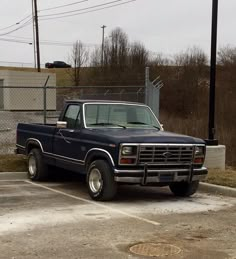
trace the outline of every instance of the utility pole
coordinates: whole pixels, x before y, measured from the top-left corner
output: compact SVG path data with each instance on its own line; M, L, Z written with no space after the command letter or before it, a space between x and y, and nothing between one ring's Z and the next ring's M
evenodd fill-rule
M36 53L35 38L35 21L34 16L35 18L34 11L34 0L32 0L32 10L33 24L33 49L34 53L33 51L34 55L34 68L36 68Z
M212 25L211 46L211 59L210 80L210 84L209 105L209 114L208 135L208 140L206 140L208 145L214 145L212 146L218 145L218 141L215 137L215 95L216 75L216 67L217 47L217 35L218 15L218 0L212 0Z
M34 11L35 27L36 39L36 43L37 59L37 66L38 72L41 72L40 65L40 55L39 40L39 35L38 20L38 15L37 4L37 0L34 0Z
M101 63L103 67L104 64L104 36L105 34L104 33L106 26L104 25L101 27L103 32L102 33L102 48L101 59Z

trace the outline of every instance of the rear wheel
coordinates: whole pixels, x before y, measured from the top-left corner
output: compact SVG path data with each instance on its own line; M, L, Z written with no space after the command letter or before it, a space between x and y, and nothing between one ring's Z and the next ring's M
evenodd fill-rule
M48 167L43 160L43 158L41 150L37 149L32 149L28 155L28 176L31 180L35 181L39 181L44 180L47 178L48 174Z
M93 200L104 201L112 200L116 194L117 190L117 184L114 180L114 177L110 166L106 161L102 160L96 160L90 164L87 174L87 186L89 194Z
M199 185L199 181L195 181L191 182L178 182L170 184L169 187L173 194L176 196L184 197L188 197L194 194L197 190Z

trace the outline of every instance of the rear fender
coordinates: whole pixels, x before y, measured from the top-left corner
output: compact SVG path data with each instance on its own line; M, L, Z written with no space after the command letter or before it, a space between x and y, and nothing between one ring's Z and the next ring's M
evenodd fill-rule
M26 143L26 154L28 155L30 151L34 148L37 148L41 150L41 152L43 152L43 148L41 142L39 140L31 138L32 139L28 139Z

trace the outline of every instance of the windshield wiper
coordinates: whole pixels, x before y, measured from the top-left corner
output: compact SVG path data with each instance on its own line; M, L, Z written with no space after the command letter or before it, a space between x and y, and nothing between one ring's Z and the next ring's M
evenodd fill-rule
M136 121L130 121L132 122L127 122L127 124L135 124L146 125L150 125L142 122Z
M142 125L146 125L151 126L159 130L161 129L157 126L153 125L152 125L145 123L137 121L130 121L132 122L127 122L127 124L131 124Z
M126 126L118 124L112 123L95 123L91 124L88 125L92 126L116 126L121 127L125 129L126 129Z

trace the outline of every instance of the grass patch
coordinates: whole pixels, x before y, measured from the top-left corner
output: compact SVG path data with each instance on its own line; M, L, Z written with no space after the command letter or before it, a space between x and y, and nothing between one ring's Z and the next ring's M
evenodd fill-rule
M208 175L206 181L208 183L219 185L221 185L236 188L236 169L231 168L227 168L225 171L219 170L209 170Z
M0 155L0 172L22 172L27 171L27 160L25 156L19 155L9 154L11 155Z

